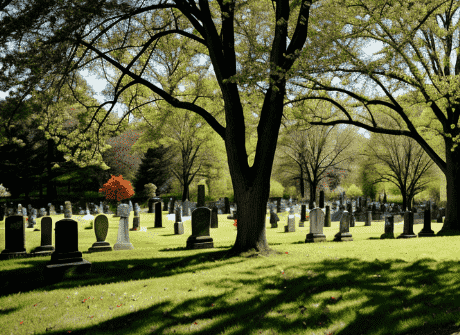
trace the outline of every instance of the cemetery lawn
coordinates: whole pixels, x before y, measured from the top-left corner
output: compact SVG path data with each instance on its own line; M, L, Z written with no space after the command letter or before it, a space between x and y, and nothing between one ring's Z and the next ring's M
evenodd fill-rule
M379 240L384 231L384 222L373 221L369 228L362 221L350 228L353 242L331 242L339 228L339 222L332 222L332 227L324 227L327 243L304 243L309 229L309 222L299 229L296 216L296 232L284 233L287 218L286 214L279 215L278 228L271 230L268 217L266 233L269 245L284 254L270 257L247 257L225 258L225 254L235 241L236 228L226 215L219 215L219 229L210 229L215 249L185 250L186 240L191 234L191 221L184 221L184 235L174 235L173 216L163 212L163 228L154 228L154 214L140 213L141 225L147 231L129 231L134 250L87 253L96 239L93 229L85 229L86 221L79 224L79 250L92 265L91 272L70 276L60 283L50 285L44 284L42 271L51 256L6 260L0 261L0 334L40 334L233 334L332 334L349 335L450 334L460 328L460 264L460 236ZM40 244L40 233L26 227L26 249L28 253ZM116 243L119 219L109 215L108 241L112 247ZM0 251L5 249L5 221L0 221ZM403 232L403 222L395 223L394 233L395 237ZM432 229L436 234L442 227L442 223L432 222ZM424 225L414 225L414 233L418 234ZM55 215L52 222L62 219L64 215ZM131 229L133 212L129 223ZM40 217L36 227L40 228Z

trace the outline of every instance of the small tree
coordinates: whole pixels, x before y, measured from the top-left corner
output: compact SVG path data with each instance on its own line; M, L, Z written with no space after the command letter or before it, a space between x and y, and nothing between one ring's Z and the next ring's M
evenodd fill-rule
M270 182L270 197L282 197L284 192L284 188L280 183L275 180L271 179Z
M359 188L354 184L353 184L347 189L346 194L348 198L355 198L361 196L363 194L360 188Z

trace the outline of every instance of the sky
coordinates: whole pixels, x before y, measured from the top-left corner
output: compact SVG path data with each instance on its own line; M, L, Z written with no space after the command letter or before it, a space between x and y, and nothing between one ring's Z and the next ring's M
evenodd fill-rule
M98 79L96 75L91 74L87 70L78 72L86 79L88 84L92 87L96 94L95 94L94 98L101 104L105 102L105 99L102 93L107 83L105 79ZM373 42L368 44L363 52L369 57L374 58L373 55L377 52L382 48L382 44L380 43ZM114 108L114 112L117 113L119 117L123 117L124 111L123 104L117 103ZM360 129L359 128L358 133L364 134L365 138L370 138L368 130ZM0 91L0 100L7 96L9 91L5 92ZM199 60L200 63L204 62L204 58ZM211 65L210 71L214 74L213 69ZM348 127L348 125L341 125L341 127ZM130 121L132 118L130 115Z

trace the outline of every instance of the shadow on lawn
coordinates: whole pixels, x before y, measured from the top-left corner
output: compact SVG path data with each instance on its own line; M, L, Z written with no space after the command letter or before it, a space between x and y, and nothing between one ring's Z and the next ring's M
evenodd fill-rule
M165 301L144 309L78 330L71 329L71 334L162 334L172 332L171 328L180 325L187 325L187 333L202 334L219 334L228 330L229 326L239 325L240 329L231 334L249 334L253 329L264 330L263 334L279 334L288 329L297 334L306 334L346 318L351 310L329 308L335 304L351 303L361 300L354 311L356 317L341 330L330 332L335 335L384 334L403 334L396 329L401 320L416 319L423 315L430 322L442 316L458 295L460 282L444 284L444 278L455 272L460 273L460 264L455 261L436 261L426 258L409 263L399 259L380 261L364 261L353 258L343 258L337 261L331 260L283 267L288 275L291 267L296 273L303 272L301 276L295 278L283 277L278 273L258 279L256 285L253 279L241 279L237 272L223 282L209 279L205 284L208 289L227 289L226 293L219 296L193 297L184 297L181 303ZM2 282L1 297L18 292L47 291L110 283L121 283L131 280L146 280L189 273L188 266L199 266L194 272L210 270L223 265L246 262L245 258L235 257L219 262L229 249L218 251L204 251L187 257L118 260L93 262L91 272L55 285L44 285L42 271L48 259L29 259L22 263L31 268L2 271ZM451 323L444 325L421 325L404 334L423 335L430 334L451 334L460 328ZM305 306L311 307L311 297L327 291L339 291L343 294L352 290L358 291L353 294L324 299L311 314ZM413 296L407 286L424 289L422 294ZM248 273L256 277L258 269L268 269L262 263ZM194 284L184 282L184 286L193 296ZM245 286L248 296L239 301L233 297L245 293ZM13 309L4 309L0 312L5 315L13 312ZM224 316L223 320L210 323L210 319ZM401 270L393 268L404 263L408 264ZM62 334L51 329L45 334ZM144 328L150 324L157 324L145 332ZM459 308L448 311L458 313ZM399 315L394 311L403 311L403 315ZM283 304L291 306L284 310ZM271 311L276 316L267 316ZM334 277L327 276L335 272Z

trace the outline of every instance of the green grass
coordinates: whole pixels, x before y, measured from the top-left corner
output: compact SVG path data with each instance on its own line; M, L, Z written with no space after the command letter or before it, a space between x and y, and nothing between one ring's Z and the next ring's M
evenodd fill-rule
M323 229L328 241L324 243L304 243L309 227L308 221L301 229L296 216L296 233L284 233L287 217L281 214L277 229L271 229L267 215L267 239L270 246L284 254L270 257L223 257L236 239L236 229L226 215L219 215L219 229L210 229L215 249L185 250L186 240L191 234L191 221L184 221L184 235L174 235L173 224L163 211L163 229L154 229L153 214L141 213L141 227L146 227L147 231L130 232L130 240L135 249L131 250L90 253L86 252L96 240L93 229L84 229L87 223L80 223L79 248L84 258L92 263L91 272L67 278L61 283L46 286L41 272L51 256L0 261L0 324L1 334L224 334L376 334L425 334L459 324L460 302L458 298L460 267L458 260L460 253L459 236L385 240L378 239L384 231L384 221L373 222L371 227L364 227L364 221L349 229L354 239L350 242L332 242L333 236L338 232L339 222L332 222L332 227ZM26 248L28 252L40 245L40 233L26 228ZM107 240L112 246L116 243L119 219L109 215L109 230ZM395 238L403 231L403 223L395 223ZM4 250L4 229L0 229L0 250ZM441 229L442 223L431 223L435 233ZM414 225L414 233L418 233L424 225ZM64 215L52 216L54 223ZM37 222L40 229L40 217Z

